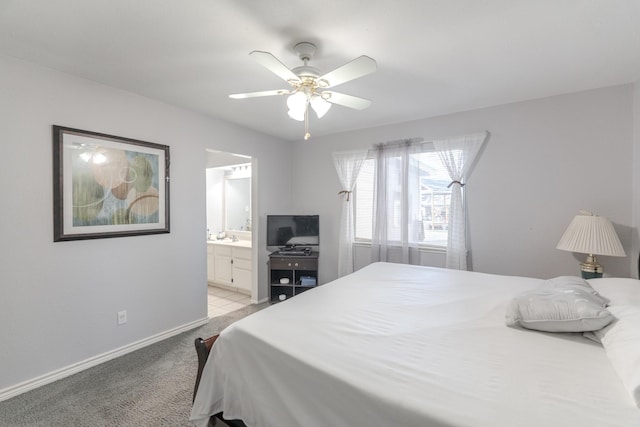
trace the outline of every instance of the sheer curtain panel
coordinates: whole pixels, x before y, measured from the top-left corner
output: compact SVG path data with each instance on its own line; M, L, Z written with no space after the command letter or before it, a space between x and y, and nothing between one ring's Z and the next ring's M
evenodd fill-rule
M434 146L447 170L451 179L451 197L448 226L448 239L446 259L446 267L452 269L467 270L467 251L465 210L463 200L462 188L467 179L471 168L488 135L487 131L477 133L433 141Z
M420 170L418 160L410 155L420 152L422 139L415 138L378 144L371 151L376 161L374 182L373 223L371 258L372 262L381 261L391 261L399 258L392 257L390 252L400 250L400 262L410 264L410 248L418 248L422 224L420 220Z
M358 175L363 164L367 157L367 150L359 151L337 152L333 153L333 161L343 190L338 193L343 199L341 211L340 230L338 252L338 277L341 277L354 271L354 256L353 252L354 232L354 216L352 192L355 186Z

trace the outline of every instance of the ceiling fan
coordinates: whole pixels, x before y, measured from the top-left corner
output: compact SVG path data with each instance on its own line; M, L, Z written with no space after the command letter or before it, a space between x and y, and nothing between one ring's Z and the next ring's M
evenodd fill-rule
M292 88L235 94L230 95L230 98L239 99L278 95L290 95L287 100L288 112L289 116L296 120L305 122L305 141L311 137L308 127L309 117L309 104L319 118L324 117L333 103L357 110L367 109L371 104L370 100L333 91L328 89L375 72L377 68L376 61L368 56L363 55L325 74L320 74L319 70L307 64L313 57L317 48L313 43L303 42L294 45L294 50L305 65L290 69L269 52L259 51L250 52L250 56L288 83Z

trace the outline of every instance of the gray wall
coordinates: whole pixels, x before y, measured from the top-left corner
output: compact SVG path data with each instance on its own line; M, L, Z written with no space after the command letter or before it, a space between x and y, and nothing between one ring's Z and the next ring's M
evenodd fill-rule
M0 170L2 208L0 217L0 395L16 385L150 338L207 318L205 187L205 149L214 149L249 155L255 159L258 190L256 201L260 223L264 226L264 212L288 210L290 197L290 172L280 166L289 162L291 144L139 96L5 57L0 57L0 126L2 137L3 166ZM53 243L52 147L52 124L71 127L169 145L171 158L171 234ZM264 233L257 233L259 278L261 298L266 297L267 272ZM128 310L128 323L117 327L118 310Z
M633 155L634 162L633 173L633 181L632 198L633 202L632 241L632 256L637 257L640 250L640 237L638 227L640 224L640 79L634 84L633 99L634 104L633 115L634 138ZM632 277L638 277L637 265L632 261Z
M292 203L295 210L321 214L321 250L320 273L323 283L337 277L337 247L340 201L336 193L341 190L331 158L332 151L370 147L373 143L408 137L422 137L426 140L484 130L491 133L466 188L468 206L472 269L481 272L546 278L566 274L578 274L578 264L584 257L554 249L569 222L582 208L611 218L627 252L635 257L631 250L632 225L633 127L634 85L619 86L465 112L456 114L313 139L295 144L293 177ZM634 262L630 256L623 258L601 257L607 274L629 277ZM315 121L312 126L322 126L322 121ZM359 254L359 261L367 257Z

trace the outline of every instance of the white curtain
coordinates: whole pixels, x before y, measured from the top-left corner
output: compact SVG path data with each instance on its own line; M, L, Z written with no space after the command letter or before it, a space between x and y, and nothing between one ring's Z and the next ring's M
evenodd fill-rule
M354 216L352 192L355 186L359 172L363 164L367 157L367 150L359 151L339 152L333 153L334 164L343 190L338 193L345 199L342 204L340 226L338 253L338 277L341 277L354 271L354 256L353 252L354 230Z
M452 269L467 270L467 256L466 221L462 190L468 177L471 168L488 135L488 131L433 141L434 146L447 170L451 179L451 197L448 228L448 242L446 258L446 267Z
M399 261L403 263L411 263L410 254L410 248L418 248L422 226L420 219L420 183L418 159L410 155L420 151L422 139L406 139L377 145L371 150L376 162L374 182L373 225L371 258L372 262L381 261ZM401 255L391 254L392 250L396 253L399 248Z

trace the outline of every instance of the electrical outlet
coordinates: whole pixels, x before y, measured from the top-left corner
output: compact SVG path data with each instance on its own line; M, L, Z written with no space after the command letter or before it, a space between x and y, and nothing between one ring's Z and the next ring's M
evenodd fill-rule
M120 325L125 324L127 321L127 314L126 310L122 310L124 311L120 311L117 313L118 325Z

